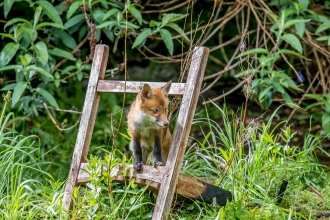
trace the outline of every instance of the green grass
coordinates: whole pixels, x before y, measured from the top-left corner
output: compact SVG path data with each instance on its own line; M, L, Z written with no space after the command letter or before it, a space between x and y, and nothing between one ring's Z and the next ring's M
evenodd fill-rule
M181 172L197 177L209 179L216 185L233 193L233 201L224 207L206 204L199 201L184 202L180 201L172 207L171 218L176 219L316 219L315 215L330 212L330 189L328 185L330 178L329 172L318 162L315 152L320 150L324 153L321 147L322 138L306 133L303 146L294 146L291 142L295 134L291 132L290 127L282 128L282 122L275 127L271 124L275 111L270 118L255 120L246 125L242 123L242 114L236 114L225 107L221 108L215 105L217 114L222 118L222 127L215 121L208 117L208 109L196 116L193 127L200 129L204 137L198 140L191 139L194 147L188 146ZM40 149L43 139L33 135L26 137L15 131L15 126L8 126L13 114L8 114L0 125L0 219L58 219L63 212L61 208L61 198L63 194L64 186L63 182L53 179L52 175L45 169L49 164L42 158L47 158ZM150 219L157 197L155 193L147 191L146 187L139 187L132 181L126 184L115 183L107 172L103 172L101 177L97 175L101 165L107 168L111 158L111 168L120 163L130 163L133 159L128 159L117 150L111 157L108 151L103 158L89 156L91 181L88 185L75 188L73 196L74 204L73 209L63 219L98 219ZM287 188L281 202L277 196L281 185L284 180L288 182ZM201 119L200 115L206 116Z

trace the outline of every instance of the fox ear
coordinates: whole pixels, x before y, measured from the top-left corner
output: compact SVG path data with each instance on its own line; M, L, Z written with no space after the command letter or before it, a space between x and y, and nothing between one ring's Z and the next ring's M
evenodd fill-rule
M169 81L168 83L163 86L161 92L162 90L162 94L165 96L169 96L168 95L171 85L172 81Z
M147 98L151 98L153 95L152 89L151 88L149 84L147 83L146 82L143 86L142 90L141 91L141 99Z

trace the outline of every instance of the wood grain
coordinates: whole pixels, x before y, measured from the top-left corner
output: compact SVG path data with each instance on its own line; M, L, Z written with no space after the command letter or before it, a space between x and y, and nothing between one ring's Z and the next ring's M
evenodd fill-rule
M125 81L102 80L101 80L100 80L98 84L97 91L99 92L120 93L124 93L125 91ZM146 82L129 81L126 81L126 93L138 93L142 87ZM183 95L185 86L185 83L172 83L169 93L169 95ZM147 82L152 88L159 88L163 87L166 83L151 82Z
M96 45L95 52L91 71L87 90L85 99L80 123L77 137L74 150L68 178L64 194L62 206L66 209L70 209L72 205L72 201L71 196L73 192L73 188L77 183L77 179L80 168L81 163L85 161L85 157L87 156L96 117L99 103L100 95L97 91L97 85L99 80L104 78L108 57L109 51L109 47L105 45Z
M187 141L195 111L197 102L199 95L206 65L208 59L209 49L204 47L196 47L193 54L183 97L179 112L178 119L172 145L169 154L165 172L161 184L152 219L155 220L161 220L159 219L167 220L170 212L173 198L178 180Z
M214 204L214 197L215 201L218 205L225 205L228 199L230 201L232 200L232 196L230 192L193 177L185 175L180 173L176 187L176 193L180 195L179 199L180 198L185 198L186 197L203 201L210 204ZM134 178L136 184L142 186L148 186L148 189L152 191L157 193L160 189L163 176L166 171L166 167L162 166L155 167L151 166L144 165L142 170L138 171L134 170L133 165L129 164L121 165L123 164L119 164L110 171L113 181L117 182L124 183ZM87 171L88 163L82 163L80 172L79 173L77 181L78 184L83 184L89 182L89 175ZM99 177L101 177L101 171L108 172L104 166L104 169L100 169Z

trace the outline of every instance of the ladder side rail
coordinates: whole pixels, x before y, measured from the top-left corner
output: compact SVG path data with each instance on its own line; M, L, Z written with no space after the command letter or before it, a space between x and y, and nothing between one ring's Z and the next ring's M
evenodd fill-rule
M72 209L72 201L71 196L73 193L73 187L77 184L77 180L80 169L81 163L85 161L85 157L87 156L93 131L99 103L100 95L97 90L98 81L104 79L108 59L109 51L109 47L105 45L96 45L94 55L88 86L85 99L78 132L70 168L65 190L62 202L62 207L67 210Z
M185 89L180 108L174 136L166 164L166 168L161 184L152 219L155 220L161 220L159 219L167 220L171 209L172 202L176 188L185 150L193 119L199 95L209 53L209 49L204 47L196 47L194 50L191 62Z

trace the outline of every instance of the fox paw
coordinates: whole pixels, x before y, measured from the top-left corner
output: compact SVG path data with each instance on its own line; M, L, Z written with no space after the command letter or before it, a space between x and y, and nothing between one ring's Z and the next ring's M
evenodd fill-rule
M158 161L159 162L155 161L154 164L155 169L157 166L163 166L164 164L162 162Z
M144 165L143 161L139 162L135 162L133 166L134 170L141 170L143 165Z

